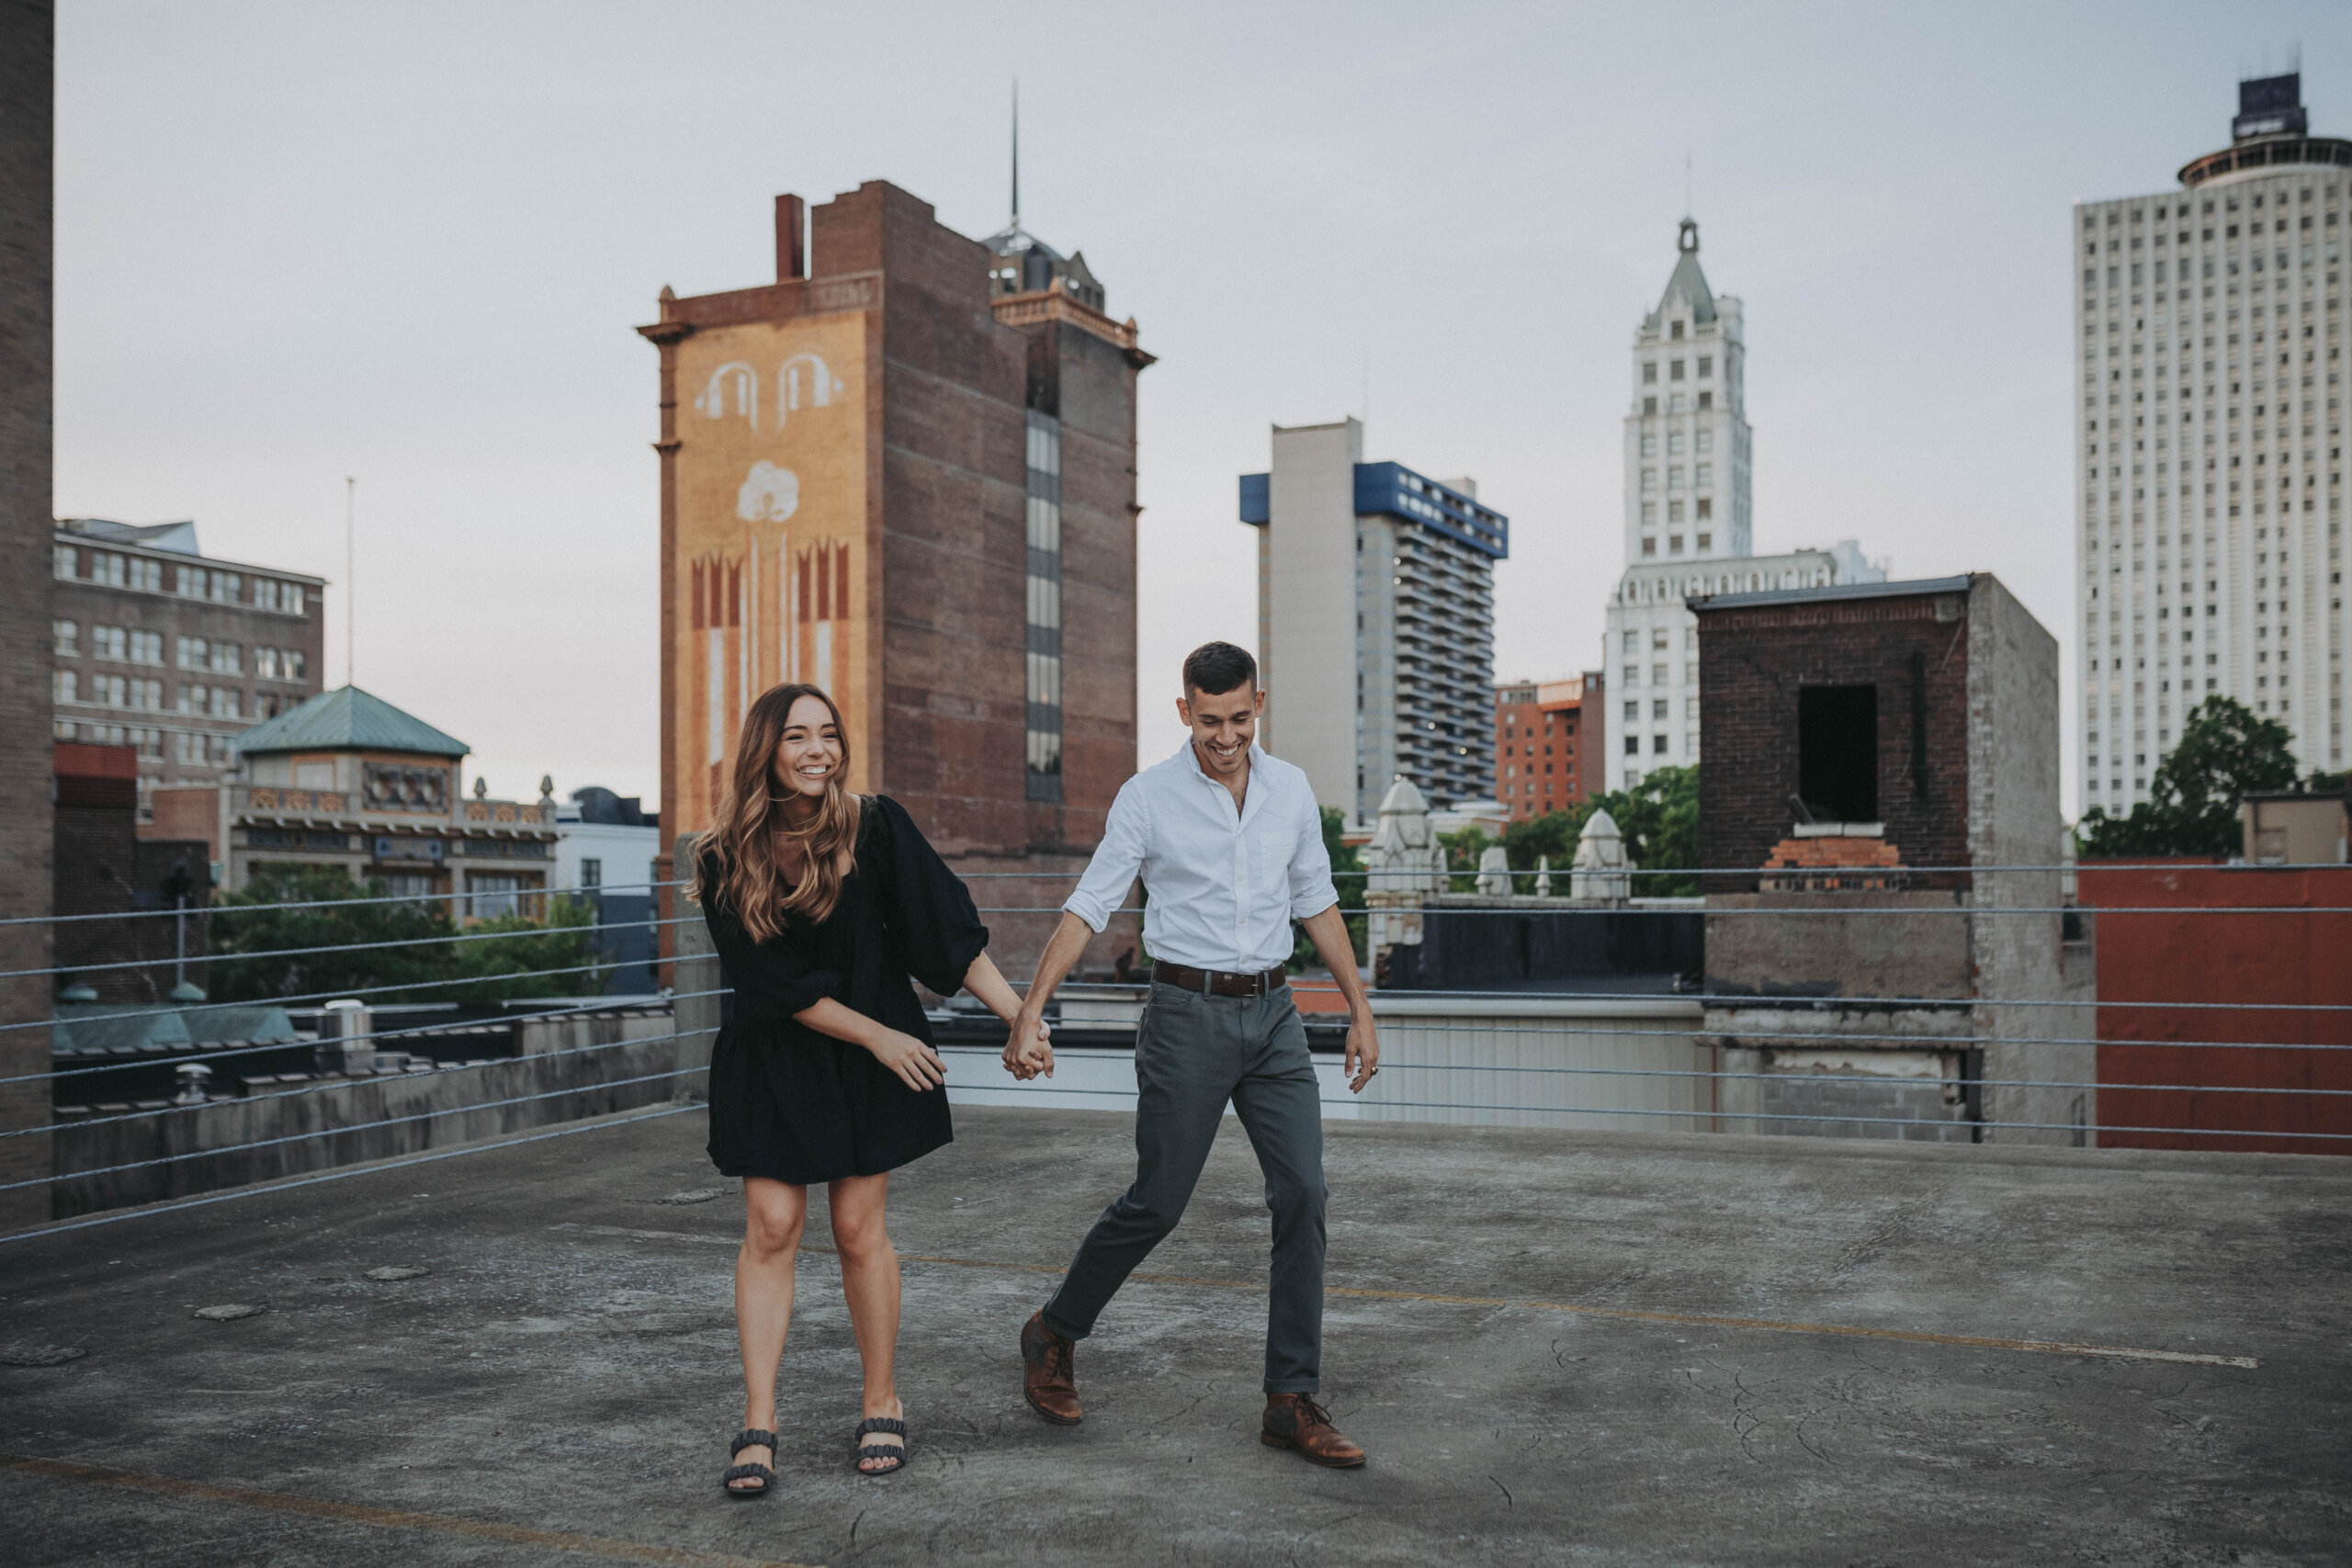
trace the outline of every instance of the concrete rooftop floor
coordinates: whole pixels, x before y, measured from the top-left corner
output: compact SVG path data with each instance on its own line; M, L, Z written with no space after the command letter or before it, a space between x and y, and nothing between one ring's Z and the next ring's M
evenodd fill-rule
M1129 1168L1128 1119L1099 1111L962 1109L956 1145L899 1174L892 1230L907 1260L901 1387L914 1428L912 1464L889 1480L860 1480L847 1463L858 1373L831 1258L809 1252L785 1371L779 1495L731 1505L714 1484L740 1410L729 1279L741 1196L664 1203L684 1190L717 1188L694 1112L0 1246L0 1345L85 1350L55 1366L0 1365L0 1516L14 1564L715 1563L2308 1563L2352 1562L2352 1161L1334 1123L1326 1403L1374 1456L1365 1471L1327 1473L1255 1442L1265 1235L1255 1164L1230 1118L1189 1217L1079 1352L1083 1427L1046 1427L1020 1401L1014 1334ZM2147 1359L1901 1336L2084 1344L2215 1359ZM231 1303L266 1308L234 1322L192 1315ZM430 1270L400 1281L365 1278L387 1265ZM1738 1326L1641 1314L1767 1320Z

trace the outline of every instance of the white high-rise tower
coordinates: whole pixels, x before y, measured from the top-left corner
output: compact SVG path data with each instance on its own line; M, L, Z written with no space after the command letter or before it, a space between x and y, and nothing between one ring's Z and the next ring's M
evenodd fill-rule
M1696 618L1684 605L1690 596L1884 580L1884 571L1867 563L1853 541L1769 558L1752 556L1752 433L1745 416L1745 347L1741 302L1712 292L1700 266L1698 224L1687 217L1679 227L1677 262L1658 305L1637 326L1632 351L1632 397L1624 424L1624 573L1608 608L1605 649L1613 703L1605 787L1628 788L1656 767L1695 765L1700 749Z
M2077 418L2082 807L2120 816L2146 796L2154 768L2178 739L2183 720L2210 694L2228 694L2290 728L2301 767L2344 767L2339 280L2352 141L2309 136L2298 73L2243 82L2231 146L2184 165L2177 192L2077 205L2073 214L2083 401Z

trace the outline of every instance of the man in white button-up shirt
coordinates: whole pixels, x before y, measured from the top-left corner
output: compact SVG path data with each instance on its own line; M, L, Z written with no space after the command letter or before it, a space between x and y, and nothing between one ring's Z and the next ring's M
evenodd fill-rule
M1363 1464L1364 1450L1336 1430L1318 1403L1325 1231L1319 1089L1286 977L1294 919L1302 922L1347 999L1351 1017L1343 1066L1356 1093L1378 1068L1374 1021L1330 874L1318 807L1303 772L1258 750L1253 739L1264 700L1250 654L1227 643L1209 643L1187 657L1179 713L1193 733L1179 753L1129 779L1112 806L1102 840L1043 956L1004 1052L1007 1069L1023 1080L1053 1067L1039 1025L1054 991L1140 876L1148 894L1143 933L1155 967L1136 1046L1137 1175L1091 1228L1055 1298L1023 1328L1025 1398L1047 1420L1073 1425L1082 1417L1074 1385L1074 1346L1132 1271L1181 1219L1229 1100L1242 1121L1265 1176L1274 1231L1261 1440L1333 1468Z

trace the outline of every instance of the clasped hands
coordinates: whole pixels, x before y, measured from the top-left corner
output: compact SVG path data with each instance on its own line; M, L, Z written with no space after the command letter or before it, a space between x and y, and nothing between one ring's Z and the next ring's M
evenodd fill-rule
M1024 1009L1012 1021L1001 1058L1005 1070L1020 1081L1028 1081L1039 1076L1053 1077L1054 1066L1049 1030L1042 1017Z

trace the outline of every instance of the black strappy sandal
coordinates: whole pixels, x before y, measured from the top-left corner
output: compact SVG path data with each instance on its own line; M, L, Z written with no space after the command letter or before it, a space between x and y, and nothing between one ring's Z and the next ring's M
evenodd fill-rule
M723 1472L720 1480L721 1488L731 1497L741 1499L763 1497L774 1488L775 1472L769 1464L752 1462L731 1465ZM775 1435L770 1431L748 1427L738 1433L730 1445L729 1457L748 1447L767 1447L773 1455L778 1451ZM740 1479L757 1479L762 1484L750 1488L739 1488L731 1483Z
M855 1449L853 1464L861 1475L876 1477L893 1473L906 1466L908 1450L907 1424L902 1418L871 1417L861 1421L855 1435L860 1438L877 1432L898 1435L901 1438L901 1446L894 1448L887 1445L865 1444ZM884 1459L895 1461L886 1469L866 1471L859 1461Z

